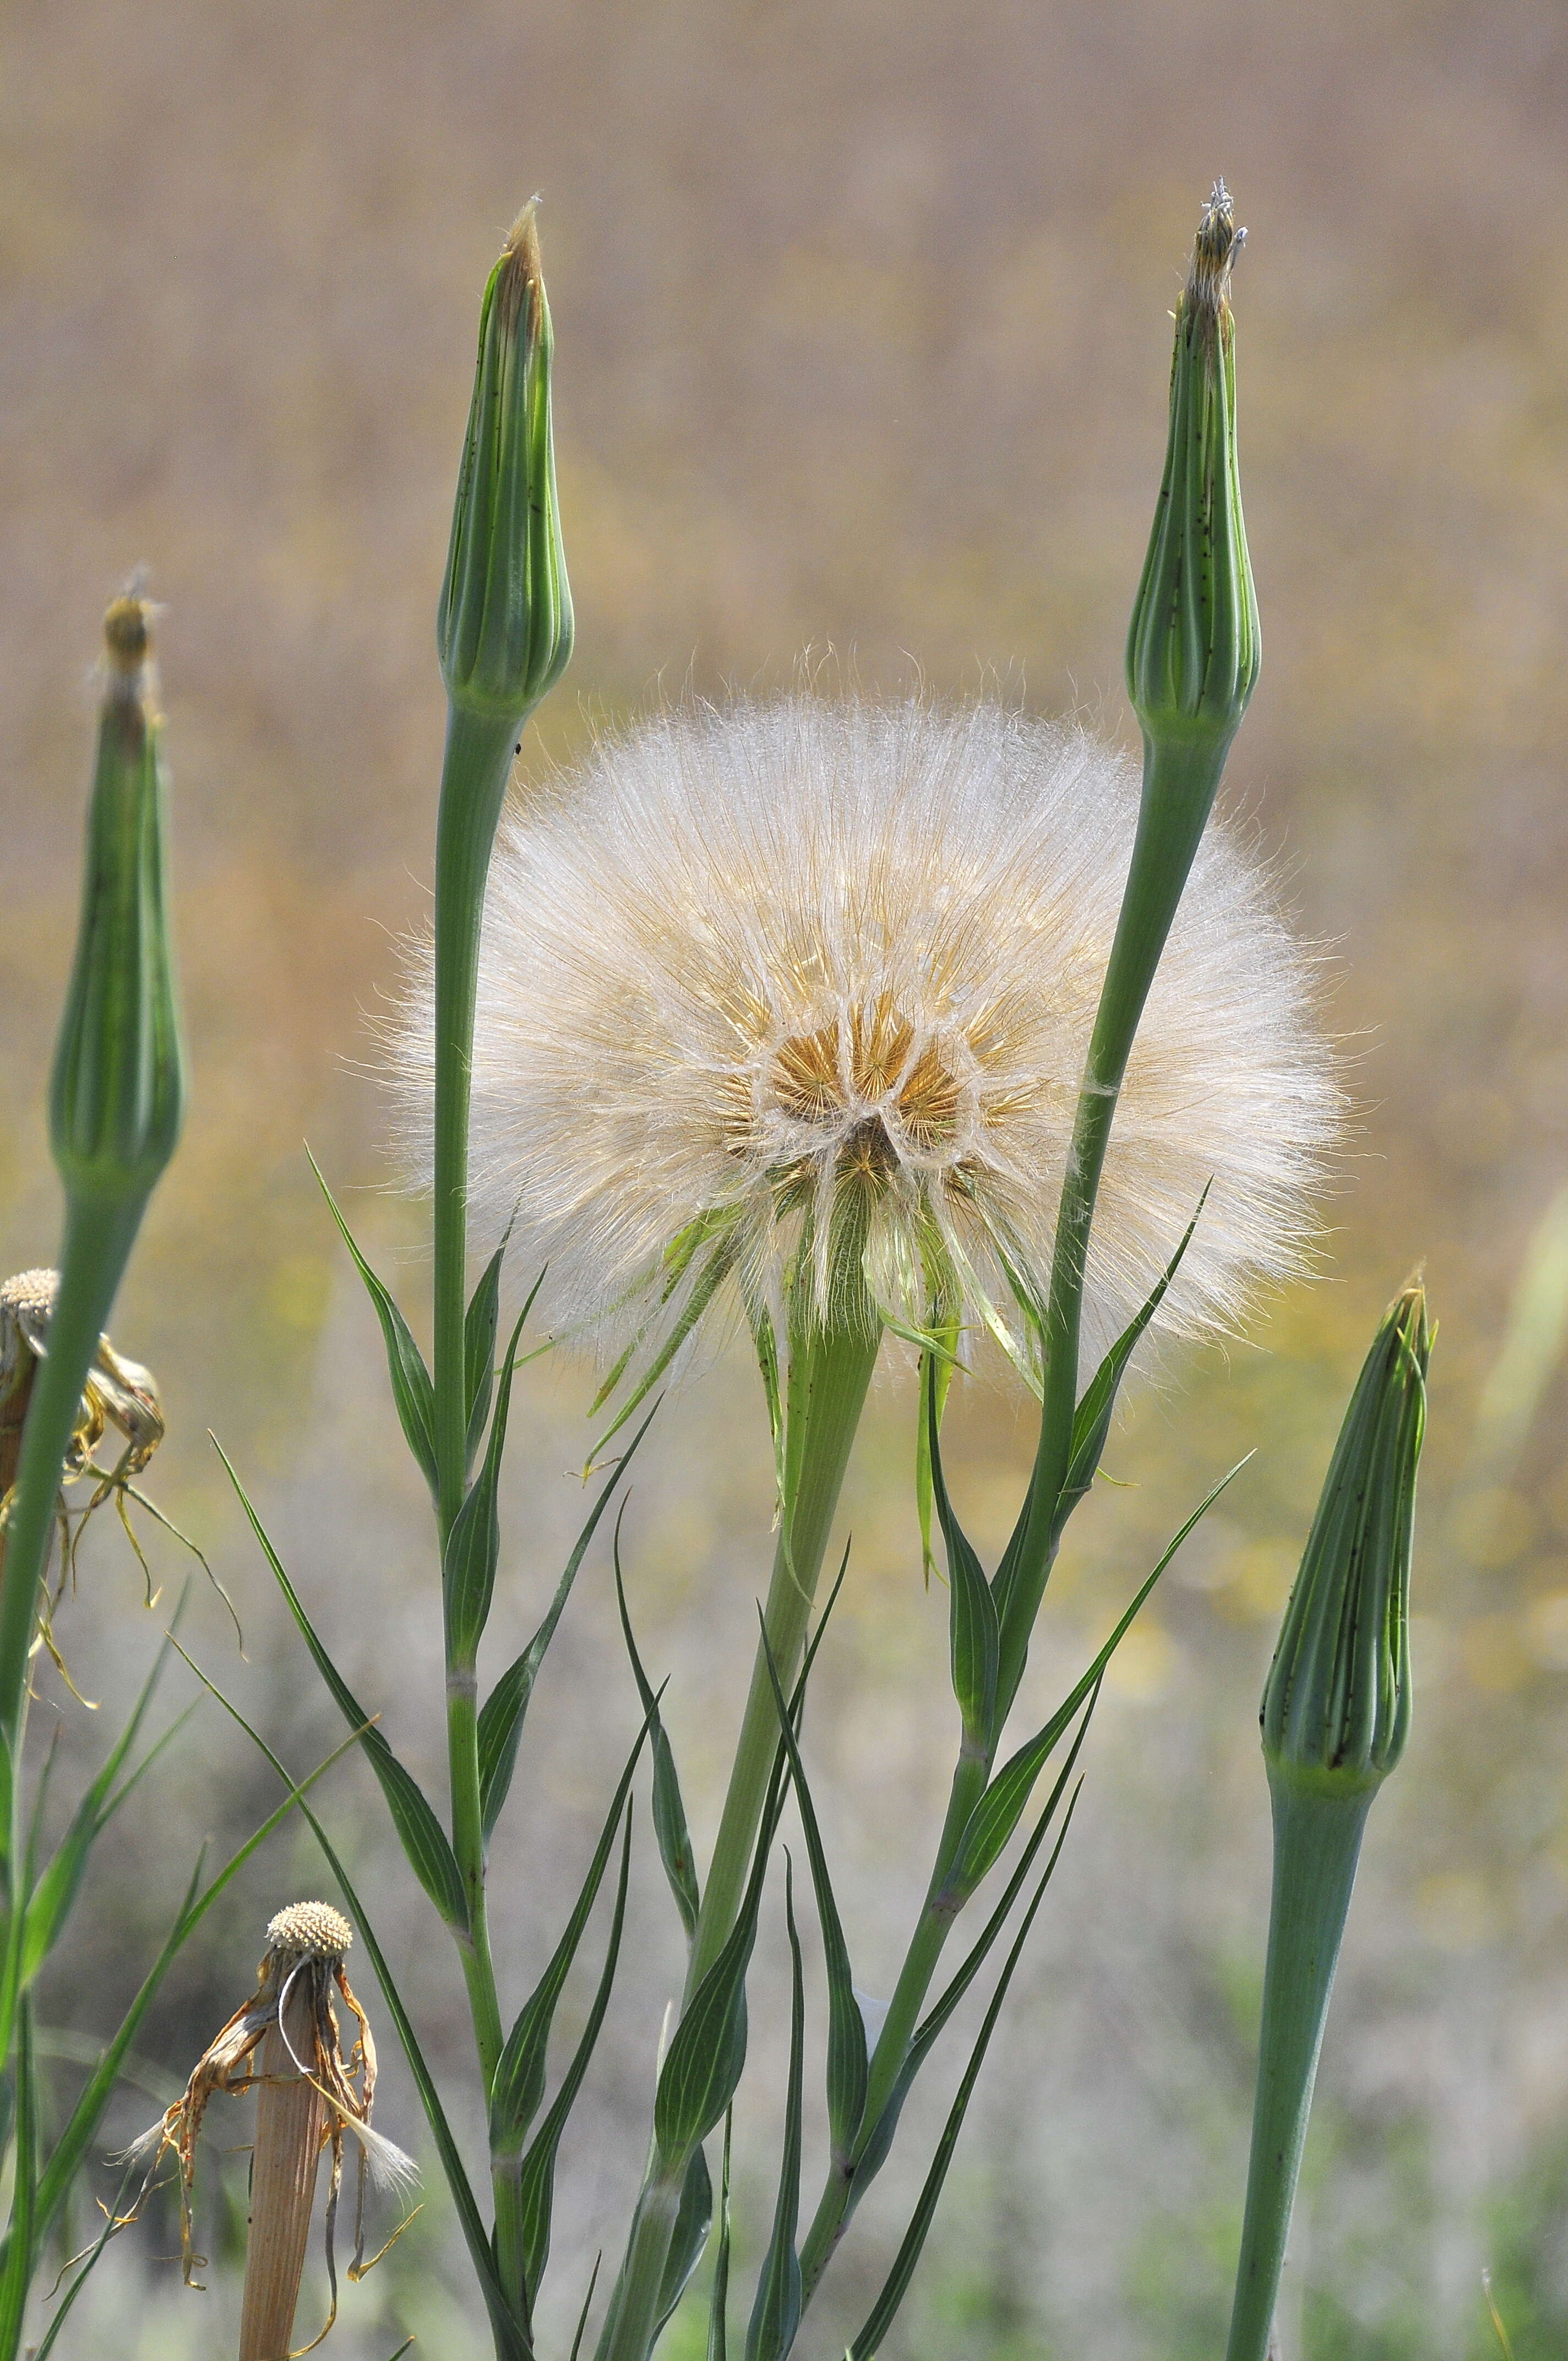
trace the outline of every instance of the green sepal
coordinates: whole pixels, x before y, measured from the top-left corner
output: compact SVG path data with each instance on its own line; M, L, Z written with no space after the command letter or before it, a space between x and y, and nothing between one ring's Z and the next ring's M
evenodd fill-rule
M683 1306L648 1366L611 1422L594 1444L589 1458L589 1468L595 1467L607 1445L630 1419L697 1326L709 1303L734 1266L737 1251L732 1238L726 1235L720 1241L695 1278ZM638 1339L617 1364L596 1402L597 1408L629 1365Z
M526 1308L514 1327L500 1379L485 1460L451 1527L443 1554L443 1589L448 1666L472 1668L488 1616L499 1557L499 1482L504 1452L516 1356L526 1314Z
M643 1723L624 1768L587 1872L567 1924L545 1969L515 2021L496 2069L490 2094L489 2136L492 2157L517 2153L542 2101L545 2081L547 2049L555 2010L600 1885L649 1727Z
M383 1334L394 1404L408 1445L434 1498L437 1488L434 1441L433 1389L428 1367L394 1298L363 1256L310 1148L305 1151L341 1235L370 1298Z
M623 1502L616 1522L612 1549L616 1590L624 1642L645 1716L652 1727L653 1764L652 1810L661 1861L688 1940L695 1931L700 1906L698 1874L673 1752L659 1712L656 1696L645 1674L634 1639L625 1593L620 1550L620 1528L628 1505Z
M956 1321L945 1323L941 1339L945 1350L938 1352L929 1341L923 1346L920 1366L921 1410L916 1427L916 1508L921 1539L923 1576L928 1587L934 1561L931 1544L934 1499L931 1442L933 1433L938 1432L957 1364L959 1326ZM933 1330L938 1323L933 1313Z
M763 1647L807 1851L821 1933L828 1993L827 2102L831 2146L836 2159L848 2158L861 2126L866 2093L869 2061L864 2017L855 1994L850 1960L802 1757L764 1628Z
M535 2301L549 2258L555 2170L560 2143L598 2038L613 1985L625 1918L633 1825L630 1812L626 1817L617 1892L604 1961L593 2003L563 2081L522 2159L520 2180L525 2281L531 2307Z
M482 1826L487 1840L492 1832L510 1789L521 1738L534 1684L597 1526L655 1414L651 1411L603 1487L571 1553L545 1616L527 1645L499 1678L477 1715L477 1732Z
M1186 1538L1246 1462L1244 1458L1215 1485L1175 1535L1102 1648L1065 1701L1036 1735L1017 1751L991 1781L970 1818L944 1888L955 1909L972 1893L1010 1839L1039 1774L1082 1702L1095 1686L1141 1609Z
M219 1444L217 1449L249 1523L325 1684L348 1724L356 1730L360 1744L382 1790L403 1850L417 1879L444 1921L461 1933L467 1930L467 1905L462 1877L446 1836L421 1787L356 1700L318 1636L231 1462Z
M771 2235L759 2275L745 2346L745 2361L785 2361L798 2331L803 2305L802 2274L796 2246L801 2171L805 2009L802 1956L793 1902L793 1868L786 1852L785 1916L791 1959L791 2033L779 2184Z

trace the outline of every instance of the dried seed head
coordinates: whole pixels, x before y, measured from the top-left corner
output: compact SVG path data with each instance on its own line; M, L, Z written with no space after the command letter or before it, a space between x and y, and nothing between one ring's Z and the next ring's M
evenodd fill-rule
M315 1900L287 1906L269 1921L267 1932L269 1951L273 1955L340 1962L353 1942L352 1927L345 1916L332 1906Z

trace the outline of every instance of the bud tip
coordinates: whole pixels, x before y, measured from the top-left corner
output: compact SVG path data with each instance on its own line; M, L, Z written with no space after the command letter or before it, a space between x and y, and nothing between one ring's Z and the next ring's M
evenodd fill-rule
M1197 229L1186 292L1187 304L1194 311L1216 320L1228 310L1229 284L1234 263L1247 236L1245 227L1236 226L1232 199L1223 178L1217 179Z
M537 214L540 199L536 192L520 210L502 248L505 267L498 292L509 324L515 322L526 302L529 308L528 334L535 337L540 331L543 296L543 269L537 226Z

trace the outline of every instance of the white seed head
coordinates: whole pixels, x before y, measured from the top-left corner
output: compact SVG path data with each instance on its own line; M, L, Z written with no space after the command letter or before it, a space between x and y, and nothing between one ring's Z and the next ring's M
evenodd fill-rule
M353 1930L347 1919L332 1906L320 1902L309 1901L287 1906L270 1920L266 1932L269 1952L302 1959L341 1960L352 1945Z
M1134 766L1081 731L984 704L959 710L795 697L666 713L598 742L579 767L509 819L497 844L484 917L473 1070L471 1213L477 1243L492 1245L514 1216L513 1250L524 1268L549 1264L548 1307L558 1323L607 1345L668 1278L671 1245L693 1235L729 1237L749 1315L778 1312L805 1237L807 1301L820 1317L836 1281L828 1240L850 1226L874 1301L905 1321L924 1322L935 1274L973 1311L1008 1297L1007 1266L1043 1295L1080 1080L1130 853L1139 796ZM1136 1311L1212 1183L1198 1231L1159 1315L1168 1333L1233 1324L1256 1285L1299 1268L1340 1100L1315 1010L1314 962L1290 939L1264 877L1231 835L1212 827L1199 854L1126 1075L1105 1168L1088 1277L1087 1341L1102 1346ZM422 947L388 1038L406 1148L428 1182L433 1022L430 959Z

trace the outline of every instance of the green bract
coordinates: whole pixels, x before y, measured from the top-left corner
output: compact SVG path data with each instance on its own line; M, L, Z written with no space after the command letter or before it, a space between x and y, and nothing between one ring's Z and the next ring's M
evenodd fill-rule
M1244 525L1236 451L1234 324L1228 299L1230 273L1245 233L1237 227L1223 181L1217 181L1197 234L1188 283L1177 310L1168 445L1160 498L1126 642L1128 694L1148 740L1180 739L1212 743L1220 756L1239 725L1256 680L1259 660L1258 618Z
M553 445L550 390L553 337L541 267L533 205L521 214L487 284L482 302L477 371L436 629L441 666L450 698L477 712L519 719L545 694L566 666L573 642L573 613L560 533Z
M68 1192L120 1201L145 1199L174 1152L183 1112L184 1071L166 912L164 791L159 747L160 725L149 697L148 612L140 600L131 595L115 601L106 618L107 675L87 833L81 929L56 1053L49 1101L53 1154Z

